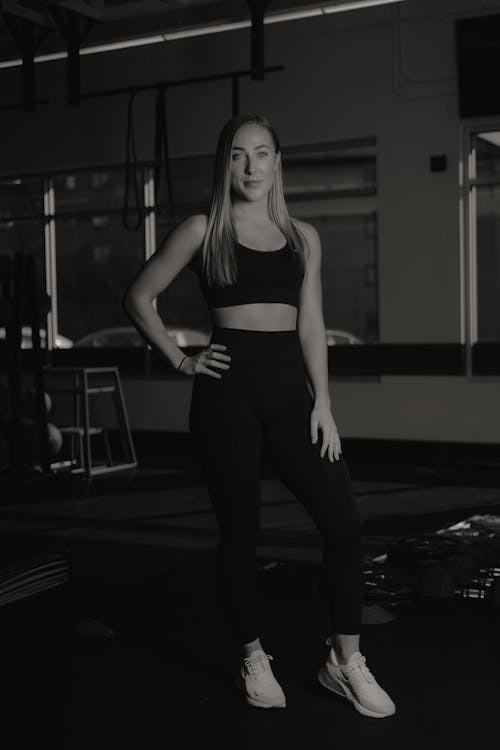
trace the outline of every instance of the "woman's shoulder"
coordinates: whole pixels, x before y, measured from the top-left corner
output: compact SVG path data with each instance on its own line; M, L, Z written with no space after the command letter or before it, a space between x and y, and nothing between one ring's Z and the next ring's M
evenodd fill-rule
M315 239L319 236L317 231L315 227L311 224L301 219L298 219L294 217L291 217L291 221L296 228L306 236L306 239Z
M306 241L306 258L309 259L311 253L320 253L320 240L319 233L313 225L303 220L292 217L291 218L292 223Z
M197 273L201 271L201 250L207 229L208 221L207 215L203 214L194 214L184 219L179 226L185 234L189 236L190 244L194 245L196 249L188 264L189 267Z
M194 240L198 240L201 246L206 233L208 224L208 217L204 214L194 214L184 219L179 226L186 232L192 236Z

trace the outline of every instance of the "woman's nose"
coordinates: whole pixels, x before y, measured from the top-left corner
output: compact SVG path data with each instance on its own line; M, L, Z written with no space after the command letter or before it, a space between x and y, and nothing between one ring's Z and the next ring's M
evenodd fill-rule
M255 170L255 166L252 160L248 158L246 166L246 171L250 173L253 173Z

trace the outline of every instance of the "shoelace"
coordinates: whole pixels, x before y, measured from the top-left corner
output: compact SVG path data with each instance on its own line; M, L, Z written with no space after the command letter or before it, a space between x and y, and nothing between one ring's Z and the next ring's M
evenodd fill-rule
M265 671L266 664L264 661L263 655L259 655L254 657L248 657L244 659L244 663L247 670L252 676L256 676L261 673ZM268 660L270 661L274 658L270 655L266 655Z
M355 659L349 667L342 666L342 669L346 675L355 669L359 668L362 674L368 682L375 682L375 678L366 664L366 658L362 655Z
M359 668L361 673L365 679L369 682L376 682L375 678L366 664L366 660L365 656L360 654L347 668L345 665L339 665L339 669L342 674L347 675L352 671ZM333 647L333 641L331 637L326 638L326 644L331 647Z

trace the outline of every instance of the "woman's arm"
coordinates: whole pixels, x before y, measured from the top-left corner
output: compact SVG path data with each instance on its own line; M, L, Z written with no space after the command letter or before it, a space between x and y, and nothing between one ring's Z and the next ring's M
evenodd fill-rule
M331 404L328 383L328 369L327 344L322 305L321 264L321 247L319 235L313 226L304 222L295 220L307 239L309 251L306 264L306 270L301 289L297 325L299 337L308 375L312 385L315 403Z
M179 272L188 264L202 244L207 224L206 215L193 215L179 224L142 268L123 295L122 305L126 313L143 337L153 346L176 368L184 357L183 353L167 333L163 322L151 303L172 281Z

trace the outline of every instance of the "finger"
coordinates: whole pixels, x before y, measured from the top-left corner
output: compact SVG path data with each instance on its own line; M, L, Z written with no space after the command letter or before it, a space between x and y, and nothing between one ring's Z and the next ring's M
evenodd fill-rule
M209 353L208 351L209 361L214 364L217 363L217 366L221 366L222 361L227 362L231 362L231 356L217 352L211 351Z
M311 423L311 435L312 443L315 444L317 440L318 435L317 434L317 424L314 420Z
M333 459L334 449L334 445L333 441L330 441L328 451L329 457L329 459L332 463Z
M330 461L332 461L337 458L337 453L336 432L334 428L331 433L329 449L329 455Z
M214 372L207 367L203 365L202 366L202 372L207 374L211 376L212 377L219 379L223 376L222 375Z
M209 359L211 360L208 360L208 364L213 367L217 367L223 369L229 369L230 365L213 359Z
M229 361L231 357L227 352L227 346L212 344L209 348L212 356L217 359ZM223 347L223 351L220 350L221 347Z
M224 369L229 369L229 366L221 362L218 362L215 358L219 356L223 356L213 351L211 347L203 352L205 360L204 366L207 373L216 378L220 379L222 375L209 369L214 367Z

